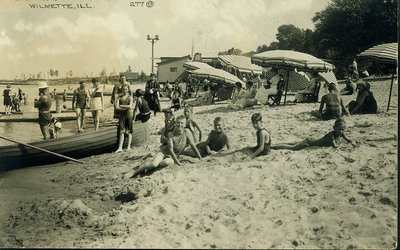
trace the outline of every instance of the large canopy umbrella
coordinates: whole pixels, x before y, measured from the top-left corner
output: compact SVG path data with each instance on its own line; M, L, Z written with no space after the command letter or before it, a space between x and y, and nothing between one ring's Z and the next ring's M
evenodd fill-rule
M212 68L202 68L198 69L189 71L192 75L199 77L216 80L216 81L220 81L225 82L231 84L235 84L235 82L239 82L243 84L243 82L238 78L230 73L220 69Z
M249 57L237 55L219 55L218 58L222 65L229 69L230 68L243 73L248 73L261 74L263 68L257 65L251 63L251 58Z
M365 57L376 61L380 63L390 64L394 64L393 70L390 89L389 97L388 101L387 112L389 109L390 103L393 84L395 71L396 71L397 60L398 48L398 44L396 43L386 43L388 44L383 44L375 46L366 50L358 55L360 57Z
M284 104L286 104L286 99L288 87L289 72L295 70L307 72L305 71L324 72L331 71L335 68L333 65L313 56L309 54L299 52L290 50L272 50L256 54L254 54L251 59L251 62L265 68L270 67L278 69L285 69L287 72L285 87L285 95Z

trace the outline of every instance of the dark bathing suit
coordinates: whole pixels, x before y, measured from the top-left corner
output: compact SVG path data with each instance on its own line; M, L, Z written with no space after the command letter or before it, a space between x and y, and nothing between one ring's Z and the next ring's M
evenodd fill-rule
M264 144L264 148L263 151L257 156L267 155L269 153L271 144L271 137L270 135L269 137L269 142L265 142ZM261 130L263 130L267 131L269 135L271 134L265 129L261 129L256 132L257 138L257 146L250 149L254 152L260 147L261 135Z

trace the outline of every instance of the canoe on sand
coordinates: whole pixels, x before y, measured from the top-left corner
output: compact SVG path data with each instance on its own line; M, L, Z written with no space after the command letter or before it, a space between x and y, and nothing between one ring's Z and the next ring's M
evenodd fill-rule
M115 126L98 129L100 131L88 131L65 137L51 140L34 142L27 144L34 146L63 155L77 159L90 156L114 151L117 147L117 127ZM0 171L8 170L25 167L43 165L65 161L66 159L20 144L13 144L15 145L4 146L0 147ZM132 140L132 146L136 146L144 144L149 141L150 134L148 124L139 122L134 125Z

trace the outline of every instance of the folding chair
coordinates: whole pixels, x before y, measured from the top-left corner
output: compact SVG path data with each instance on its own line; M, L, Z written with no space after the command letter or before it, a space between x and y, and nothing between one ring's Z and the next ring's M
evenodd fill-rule
M313 93L309 93L305 94L306 103L307 102L318 102L318 98L319 92L321 86L321 82L317 82Z
M275 105L273 104L280 105L281 100L283 92L282 90L278 90L277 94L273 95L269 95L268 97L268 101L271 100L272 100L272 103L270 103L270 107L271 106Z

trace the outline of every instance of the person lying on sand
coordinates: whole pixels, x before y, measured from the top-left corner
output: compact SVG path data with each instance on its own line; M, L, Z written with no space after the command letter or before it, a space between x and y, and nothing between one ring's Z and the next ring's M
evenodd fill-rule
M338 118L335 122L333 128L334 130L328 133L324 137L317 139L307 138L299 142L287 143L272 145L271 148L274 149L300 150L305 148L314 146L323 147L331 147L337 148L339 141L341 137L345 139L349 144L350 142L353 147L357 145L349 139L344 135L344 131L346 128L346 121L342 118Z
M167 145L168 135L168 133L173 132L174 128L175 117L171 110L166 110L168 111L164 111L165 117L164 124L166 125L161 129L160 134L161 134L160 143L163 145Z
M225 147L229 151L230 147L229 141L227 136L223 131L222 117L216 117L214 120L214 130L211 131L206 141L198 143L197 147L202 157L209 155L210 155L224 151ZM196 156L192 154L192 151L189 151L185 150L183 154L194 157Z
M185 116L178 116L175 121L174 131L169 133L168 134L167 146L161 146L159 151L154 157L151 162L146 163L133 173L133 177L143 172L145 173L150 170L154 169L158 167L166 167L175 163L181 167L181 163L178 158L179 156L184 150L188 144L190 145L198 158L202 160L202 158L194 142L191 131L185 127Z
M256 130L257 140L257 145L254 147L248 147L244 149L244 152L249 152L252 154L248 157L252 159L259 156L266 155L269 153L271 144L271 139L270 134L266 129L262 128L262 117L260 113L256 113L251 116L251 118L252 124L254 129Z
M335 83L330 83L328 86L328 91L330 92L322 97L320 107L318 112L314 111L311 112L311 115L323 120L327 120L340 118L342 115L342 110L348 115L350 114L348 110L343 103L343 101L341 97L337 93L337 89ZM325 104L327 108L323 111Z
M195 143L201 141L202 137L202 131L199 126L193 119L193 106L189 105L184 107L184 115L186 119L186 125L185 127L189 129L191 132ZM196 135L195 129L196 127L199 133L199 136L198 141Z

